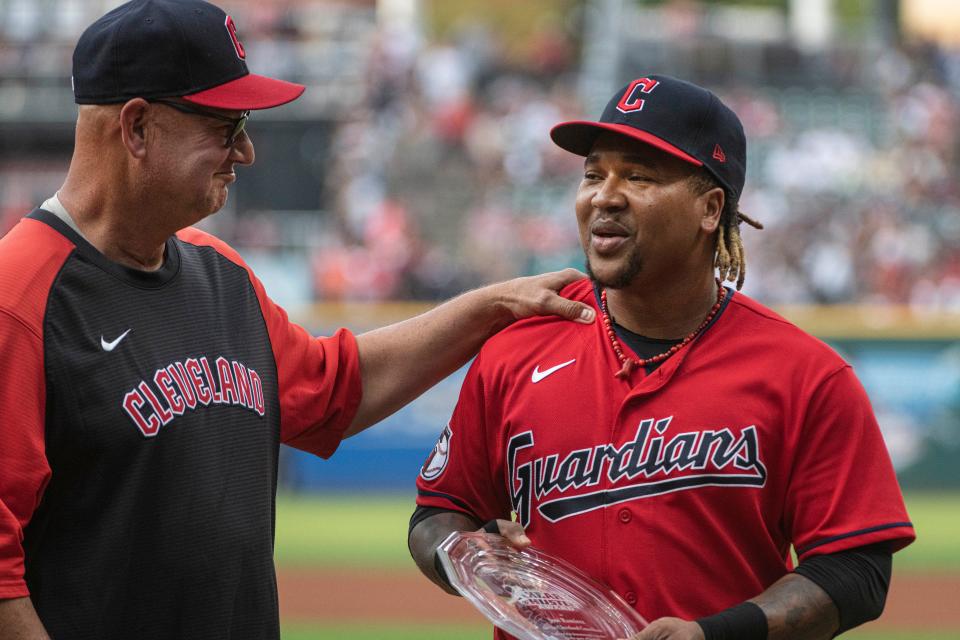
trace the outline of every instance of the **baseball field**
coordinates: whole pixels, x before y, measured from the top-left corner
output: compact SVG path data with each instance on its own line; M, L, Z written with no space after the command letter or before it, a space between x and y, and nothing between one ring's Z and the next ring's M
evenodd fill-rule
M282 496L278 499L276 545L283 637L289 640L377 639L418 640L488 640L491 626L462 599L444 595L417 572L405 548L407 521L412 509L412 498L360 494L323 497ZM955 640L960 638L960 493L911 493L907 495L908 509L918 532L918 542L895 556L893 583L883 618L844 636L858 640Z

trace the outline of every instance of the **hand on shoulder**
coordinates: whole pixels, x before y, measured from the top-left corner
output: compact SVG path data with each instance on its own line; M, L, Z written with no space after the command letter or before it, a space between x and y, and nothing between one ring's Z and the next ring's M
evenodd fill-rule
M509 321L540 315L554 315L589 325L595 320L595 311L589 305L560 296L558 292L569 284L586 276L572 267L563 270L534 276L522 277L490 286L495 288L496 304L500 305L509 315Z

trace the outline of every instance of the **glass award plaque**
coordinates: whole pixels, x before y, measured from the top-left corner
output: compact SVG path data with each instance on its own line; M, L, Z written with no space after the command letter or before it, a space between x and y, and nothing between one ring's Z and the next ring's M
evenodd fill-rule
M581 640L630 638L648 624L639 614L615 593L565 561L531 547L521 551L513 547L501 536L479 532L454 532L438 547L438 555L451 585L496 626L521 640Z

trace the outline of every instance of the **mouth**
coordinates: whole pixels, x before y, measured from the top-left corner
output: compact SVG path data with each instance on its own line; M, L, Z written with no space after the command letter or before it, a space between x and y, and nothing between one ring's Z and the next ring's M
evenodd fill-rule
M600 255L610 255L616 253L621 247L625 245L630 235L627 229L620 224L609 220L598 220L591 225L590 234L590 245L594 252Z
M236 176L235 172L231 171L225 172L218 172L214 175L223 179L230 184L236 180Z

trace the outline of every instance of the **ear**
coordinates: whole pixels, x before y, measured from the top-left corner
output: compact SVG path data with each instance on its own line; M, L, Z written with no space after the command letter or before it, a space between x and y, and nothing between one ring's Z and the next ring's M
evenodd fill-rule
M716 187L705 192L699 196L699 200L702 204L702 214L700 222L702 229L709 234L714 232L718 228L725 204L725 193L722 187Z
M146 116L150 104L142 98L136 98L124 104L120 112L120 122L122 141L129 153L135 158L142 159L146 153L145 126Z

